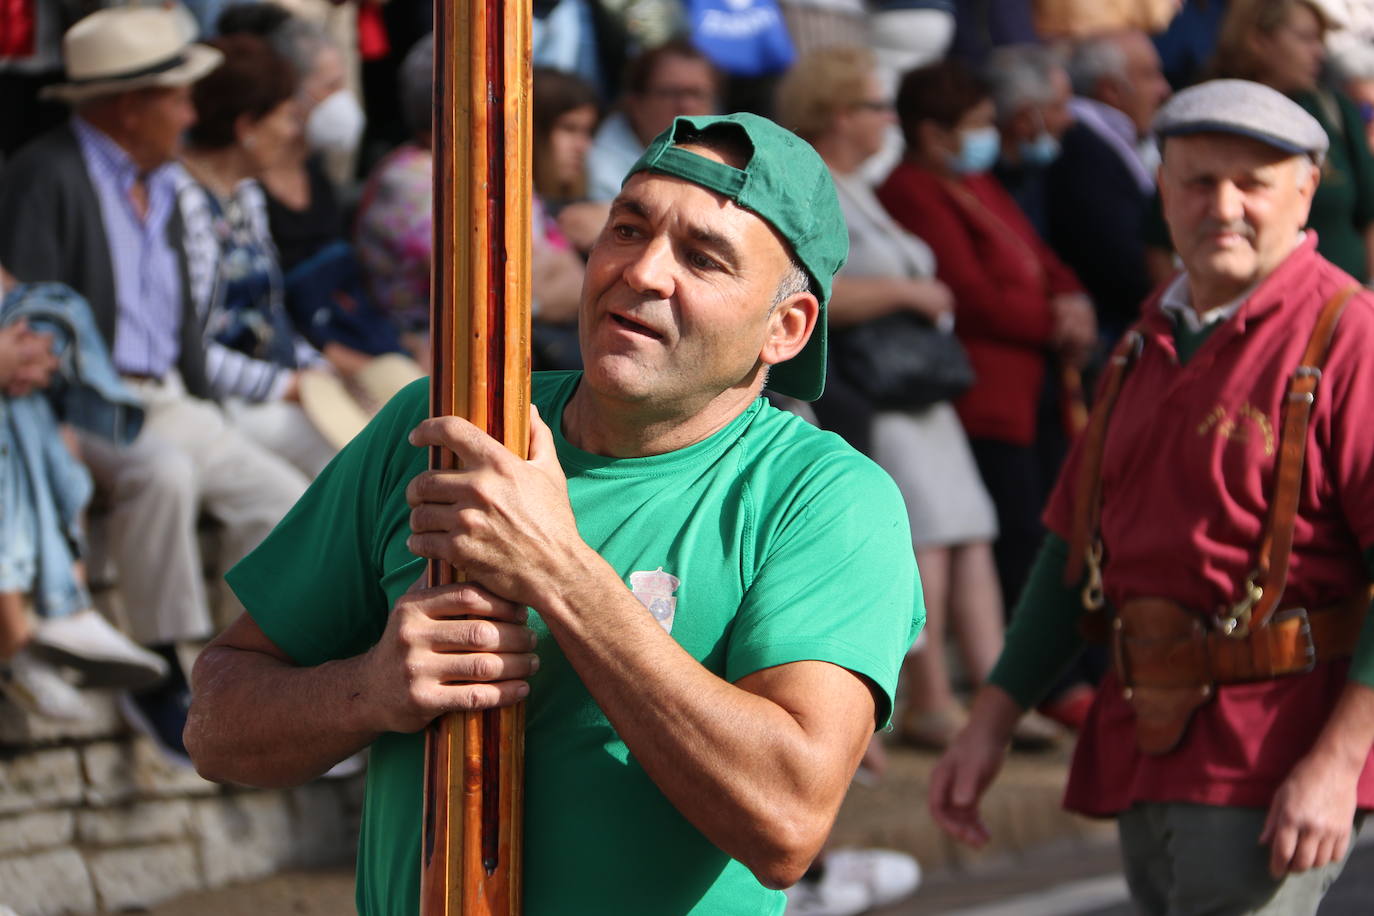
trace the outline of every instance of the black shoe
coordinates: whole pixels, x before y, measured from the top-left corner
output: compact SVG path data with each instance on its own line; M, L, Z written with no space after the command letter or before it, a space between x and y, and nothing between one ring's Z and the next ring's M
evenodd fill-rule
M119 707L129 725L135 730L151 739L168 762L178 767L194 768L182 740L190 703L190 689L183 685L167 686L136 694L124 693L119 697Z

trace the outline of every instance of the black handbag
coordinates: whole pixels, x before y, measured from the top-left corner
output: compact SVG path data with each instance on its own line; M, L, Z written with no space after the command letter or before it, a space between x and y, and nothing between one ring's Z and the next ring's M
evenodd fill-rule
M954 335L909 312L896 312L832 333L830 343L830 358L833 369L879 409L915 409L959 397L974 384L975 374L963 347Z

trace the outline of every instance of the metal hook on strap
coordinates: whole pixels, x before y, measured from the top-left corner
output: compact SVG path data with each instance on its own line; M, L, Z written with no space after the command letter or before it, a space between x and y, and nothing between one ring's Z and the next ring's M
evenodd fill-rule
M1242 597L1226 612L1218 617L1217 625L1223 635L1235 639L1243 639L1249 635L1254 606L1261 600L1265 590L1255 582L1259 574L1257 570L1248 577L1243 588Z

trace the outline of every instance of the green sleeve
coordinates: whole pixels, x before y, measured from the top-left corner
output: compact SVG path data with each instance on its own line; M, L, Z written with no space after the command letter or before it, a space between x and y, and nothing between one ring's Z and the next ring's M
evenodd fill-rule
M407 444L407 432L428 414L428 379L421 379L402 391L335 457L265 540L227 573L226 579L249 615L271 641L300 666L314 666L330 660L356 656L371 647L383 632L389 611L382 552L386 544L396 542L395 530L408 522L407 512L386 508L405 505L396 495L423 464L424 452ZM409 573L412 580L423 570L421 564Z
M732 682L757 670L803 660L827 661L863 676L876 688L876 727L885 728L891 718L901 663L924 622L924 609L905 504L888 474L856 454L851 462L817 461L795 496L760 516L758 549L763 560L748 587L731 632L726 664L726 678Z
M1012 616L1004 648L988 680L1004 690L1023 708L1029 709L1039 702L1083 649L1085 644L1079 629L1079 618L1083 611L1079 586L1067 587L1061 581L1069 552L1069 544L1051 532L1046 536Z
M1353 655L1349 672L1349 679L1374 689L1374 606L1367 614ZM1365 552L1366 569L1372 581L1374 579L1374 546Z

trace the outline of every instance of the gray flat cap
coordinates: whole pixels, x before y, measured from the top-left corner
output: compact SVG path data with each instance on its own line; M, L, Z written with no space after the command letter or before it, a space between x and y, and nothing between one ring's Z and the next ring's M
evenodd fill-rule
M1290 99L1270 87L1247 80L1219 79L1202 83L1177 93L1159 111L1154 122L1155 133L1161 138L1200 133L1227 133L1253 138L1290 154L1310 154L1320 162L1330 145L1327 134L1318 121Z

